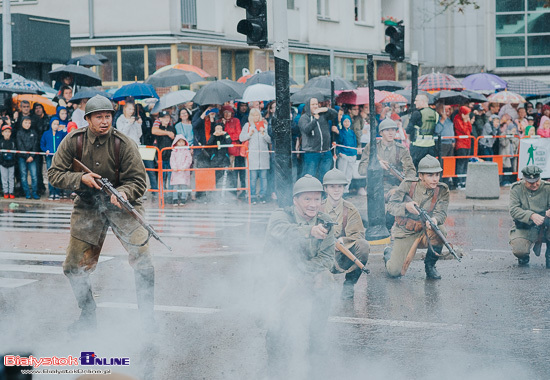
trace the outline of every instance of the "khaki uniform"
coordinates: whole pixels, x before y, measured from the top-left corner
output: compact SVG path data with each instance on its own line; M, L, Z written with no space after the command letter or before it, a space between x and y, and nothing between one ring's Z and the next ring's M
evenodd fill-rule
M336 238L342 238L344 246L352 252L362 264L366 265L370 249L370 244L365 239L365 229L360 215L357 209L352 203L342 199L338 203L334 208L331 203L326 198L323 202L323 210L332 220L339 224L332 227ZM335 250L335 270L341 272L346 272L346 282L353 284L357 282L361 274L361 270L346 256L338 250Z
M393 195L391 197L387 206L389 212L396 217L396 222L391 230L394 243L391 258L387 261L386 266L387 271L390 276L399 276L402 271L403 265L408 254L416 239L422 236L423 232L420 226L425 225L419 218L419 216L411 214L406 210L404 196L410 193L411 186L415 183L417 184L411 197L419 206L427 210L429 215L437 220L437 224L446 237L446 232L443 226L446 219L449 200L449 191L447 185L440 182L438 185L439 191L432 210L432 204L435 190L426 188L418 178L404 180ZM443 243L439 239L431 230L427 230L430 241L435 250L441 252ZM424 237L417 248L428 248L427 242ZM403 223L408 221L408 225Z
M510 214L516 224L510 231L510 243L514 255L519 258L528 257L532 246L537 240L539 235L540 227L536 226L529 218L535 213L544 216L545 212L550 208L550 183L541 179L541 184L538 190L534 191L529 190L525 187L524 180L513 183L510 192ZM546 233L542 238L550 241L550 232L547 228Z
M268 330L266 336L266 346L268 357L268 370L271 378L307 378L308 367L307 363L311 350L323 347L323 339L329 314L334 280L331 272L334 260L335 241L334 232L331 230L326 238L322 240L311 237L310 233L313 226L330 220L327 214L320 213L309 222L295 213L294 207L287 208L275 210L271 215L266 232L265 249L266 262L269 269L267 275L271 277L271 286L266 287L274 293L267 292L265 299L269 300L267 313L268 319Z

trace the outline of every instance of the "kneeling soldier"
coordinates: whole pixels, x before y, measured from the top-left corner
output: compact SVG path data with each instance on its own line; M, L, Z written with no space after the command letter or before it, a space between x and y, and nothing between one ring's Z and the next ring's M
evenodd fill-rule
M331 219L338 224L333 227L335 236L342 245L353 253L362 264L366 265L370 249L369 243L365 239L365 229L363 225L362 219L357 209L351 202L347 201L342 198L344 190L348 183L345 174L341 171L337 169L332 169L326 173L323 179L323 184L327 197L323 202L323 211L330 216ZM338 273L346 273L342 291L342 299L352 299L354 295L354 286L357 282L362 272L350 259L341 252L336 250L333 272Z
M540 255L541 244L544 242L547 246L545 255L546 261L546 268L550 268L550 251L547 244L550 240L550 232L547 227L548 218L550 217L550 183L546 181L541 180L540 175L543 171L535 165L526 166L522 171L523 175L523 179L513 184L510 193L510 214L514 221L515 225L510 232L510 243L513 253L518 259L518 265L523 266L528 265L530 258L530 251L532 246L536 256Z
M388 211L397 218L392 229L392 235L394 239L393 252L391 247L387 247L384 252L384 259L388 274L393 277L404 275L418 248L428 248L425 260L426 278L431 279L438 279L442 278L434 267L442 250L443 243L432 230L428 221L424 224L419 218L415 205L425 209L430 216L446 236L443 225L445 221L449 200L449 191L446 184L439 182L442 169L438 160L431 155L427 155L419 161L418 178L404 180L389 200ZM408 194L412 201L406 199Z

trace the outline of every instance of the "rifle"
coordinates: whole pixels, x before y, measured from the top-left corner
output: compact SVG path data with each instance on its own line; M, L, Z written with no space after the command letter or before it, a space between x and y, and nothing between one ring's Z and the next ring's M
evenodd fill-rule
M149 234L148 240L152 236L172 252L172 248L163 241L153 228L135 209L127 200L123 198L121 194L110 182L107 178L95 178L95 182L101 187L100 191L110 196L115 196L122 209L128 213L131 216L147 230ZM85 166L82 162L75 158L73 158L73 171L77 172L92 173L90 169Z
M390 173L395 177L401 181L402 181L405 179L405 175L398 170L394 165L388 162L387 164L389 168Z
M548 227L548 223L549 219L548 217L544 216L544 221L542 225L538 226L539 231L538 232L537 239L534 245L533 250L534 253L537 257L540 256L541 251L542 241L546 239L544 237L546 231ZM548 251L548 246L547 249Z
M367 274L371 273L370 272L366 267L366 266L362 264L352 252L347 249L347 248L337 241L336 240L335 247L338 250L347 257L362 271ZM330 230L334 225L338 225L338 223L329 221L325 221L323 224L323 227L330 231Z
M461 261L453 247L450 244L437 225L431 218L428 214L426 210L422 208L417 205L414 205L415 208L423 222L428 222L431 228L438 237L449 251L449 253L453 255L459 262ZM414 200L407 194L405 196L405 201L410 202Z

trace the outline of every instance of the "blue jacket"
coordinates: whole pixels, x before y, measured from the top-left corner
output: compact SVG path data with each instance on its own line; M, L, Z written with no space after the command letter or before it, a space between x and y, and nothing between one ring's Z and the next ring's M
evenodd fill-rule
M55 153L57 150L63 138L65 137L67 133L62 131L57 131L54 137L51 127L43 134L40 143L40 147L43 152L49 151L51 153Z
M339 132L337 139L337 144L357 148L357 142L355 133L352 128L348 128L340 127ZM337 152L342 153L347 156L357 156L357 150L355 149L346 148L338 147Z

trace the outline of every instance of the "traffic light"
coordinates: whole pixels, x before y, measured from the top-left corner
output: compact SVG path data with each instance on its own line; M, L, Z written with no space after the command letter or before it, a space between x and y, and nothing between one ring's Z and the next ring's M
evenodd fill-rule
M239 21L237 28L238 32L247 36L247 41L248 45L254 45L260 48L266 47L268 42L267 21L267 0L237 0L237 6L246 9L246 20Z
M385 35L390 37L390 43L386 44L385 51L390 54L390 59L396 61L402 62L405 57L405 28L401 21L396 25L388 26L385 31Z

